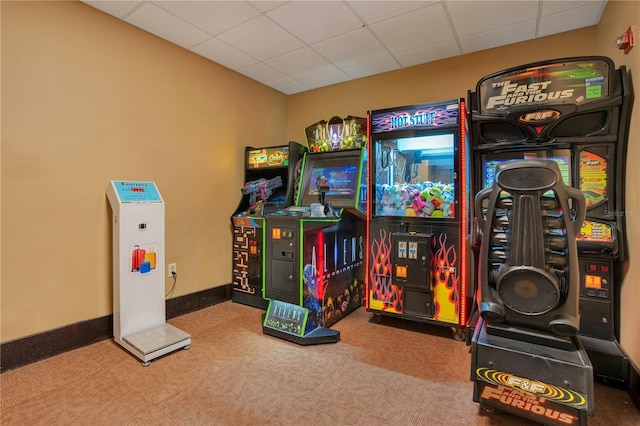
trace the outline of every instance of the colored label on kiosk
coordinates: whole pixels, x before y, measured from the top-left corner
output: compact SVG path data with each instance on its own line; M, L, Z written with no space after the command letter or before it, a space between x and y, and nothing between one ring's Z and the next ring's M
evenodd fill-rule
M161 203L163 201L154 182L119 181L113 181L113 185L120 202L125 203L138 203L142 202L149 203Z
M130 275L146 274L156 270L157 258L157 254L159 250L159 244L156 243L152 244L137 244L129 248L131 262L130 263Z

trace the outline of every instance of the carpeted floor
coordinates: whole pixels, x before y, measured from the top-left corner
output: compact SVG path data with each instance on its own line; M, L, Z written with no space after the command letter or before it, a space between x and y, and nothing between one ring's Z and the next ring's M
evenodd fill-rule
M392 319L377 325L370 321L372 315L361 308L331 327L342 332L339 343L304 347L262 334L262 310L227 301L168 321L192 336L191 349L177 351L155 360L147 368L112 340L107 340L5 373L0 376L2 425L336 425L533 425L520 417L497 412L488 412L473 402L469 347L453 339L449 328ZM598 383L595 388L595 415L589 418L589 425L640 425L640 414L625 391Z

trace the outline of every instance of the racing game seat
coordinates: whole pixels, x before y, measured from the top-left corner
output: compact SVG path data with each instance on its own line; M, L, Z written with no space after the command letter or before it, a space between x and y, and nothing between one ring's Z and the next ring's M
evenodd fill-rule
M497 166L493 186L478 192L474 201L482 236L478 268L479 281L477 299L480 316L489 324L499 324L545 331L557 336L569 337L578 334L580 321L579 308L579 289L580 279L576 240L586 214L584 194L577 189L564 184L558 164L550 160L519 160L502 163Z

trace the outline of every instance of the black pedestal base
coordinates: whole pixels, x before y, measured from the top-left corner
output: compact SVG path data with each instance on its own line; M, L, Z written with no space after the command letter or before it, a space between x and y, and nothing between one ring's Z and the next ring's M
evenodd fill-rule
M319 327L303 336L294 335L267 326L263 326L263 333L269 335L283 339L304 346L331 343L337 343L340 339L340 331L330 329L329 328Z
M630 373L630 361L627 355L624 353L616 340L604 340L581 335L580 339L590 359L593 366L594 376L623 389L626 389L629 383Z
M570 338L572 349L568 350L537 343L545 339L532 339L529 332L516 339L489 333L487 325L481 318L476 325L472 341L471 379L474 383L473 400L486 407L509 413L548 425L587 425L587 416L593 414L593 368L585 350L577 337ZM513 328L508 332L516 334L517 329Z

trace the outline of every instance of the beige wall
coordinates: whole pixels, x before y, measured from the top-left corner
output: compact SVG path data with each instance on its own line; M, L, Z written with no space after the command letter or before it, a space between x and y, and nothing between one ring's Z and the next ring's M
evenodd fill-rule
M0 338L3 342L112 313L110 209L104 193L110 179L155 180L166 202L166 262L178 264L179 279L175 297L231 282L231 233L228 219L238 203L243 176L241 168L243 147L277 145L293 139L304 143L304 128L320 119L351 114L365 116L367 110L466 96L481 76L509 67L554 57L604 54L634 72L640 69L638 47L625 56L613 48L613 39L633 23L638 31L639 2L609 1L600 25L592 27L306 92L288 97L87 6L77 2L2 2L1 30L1 238L1 319ZM629 277L638 276L640 219L628 218L630 255L629 268L623 287L621 343L639 365L640 283ZM640 211L640 199L632 184L627 187L627 210ZM640 108L635 107L630 142L639 139ZM631 165L640 158L638 147L631 142L628 157ZM627 181L637 183L639 170L630 166Z
M78 2L2 2L2 164L1 177L2 227L1 338L3 342L112 313L111 212L105 193L110 180L155 180L166 202L166 262L177 263L179 277L174 297L227 284L231 281L231 231L229 217L238 205L244 177L242 169L243 146L250 144L261 146L281 144L286 140L287 96Z
M640 1L610 1L599 25L530 41L444 60L293 95L289 97L288 138L304 142L304 128L321 119L346 115L366 116L367 110L414 104L467 96L467 90L475 90L475 83L485 75L511 67L541 60L564 57L586 55L602 55L611 57L617 66L625 65L635 77L636 92L640 78L640 45L632 49L629 55L625 55L614 47L614 40L631 25L635 23L636 32L640 31ZM636 142L640 136L640 109L636 100L629 141L626 199L626 209L632 213L627 219L627 236L629 240L629 253L628 270L622 286L621 329L620 343L636 365L640 365L640 311L638 304L640 297L640 282L635 277L640 276L640 213L640 195L635 184L640 181L640 169L634 167L640 160L640 148Z
M305 141L304 128L322 119L327 119L335 115L343 116L352 115L365 117L368 110L456 98L467 98L467 90L475 90L475 85L479 79L488 74L514 66L555 57L586 55L596 54L596 27L582 29L544 38L439 61L301 93L289 96L289 118L288 123L289 139L301 141Z

